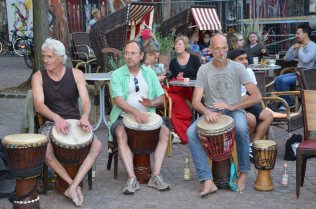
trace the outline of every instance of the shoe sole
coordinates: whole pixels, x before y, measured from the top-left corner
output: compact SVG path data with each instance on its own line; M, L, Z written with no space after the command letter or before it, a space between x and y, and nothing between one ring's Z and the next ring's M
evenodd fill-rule
M170 186L169 186L165 188L159 188L155 185L148 184L148 187L154 188L158 190L159 191L165 191L170 190Z
M127 190L123 191L124 194L134 194L138 189L139 191L140 187L139 185L138 187L136 187L135 191L131 191Z

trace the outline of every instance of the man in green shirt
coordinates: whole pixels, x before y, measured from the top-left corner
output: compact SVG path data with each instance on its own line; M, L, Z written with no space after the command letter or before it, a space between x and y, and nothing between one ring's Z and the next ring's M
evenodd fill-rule
M109 128L110 132L109 141L113 141L113 136L115 136L118 142L118 149L120 157L128 174L128 180L123 192L126 193L135 193L136 190L140 189L140 186L135 176L133 162L133 155L128 145L128 140L123 121L123 117L127 114L135 115L136 120L140 123L144 123L148 122L148 116L143 112L150 112L155 113L155 107L163 104L164 98L164 92L154 71L150 68L145 67L140 64L144 56L143 46L138 41L130 41L125 45L124 54L126 65L125 65L113 72L111 79L111 93L112 97L115 101L115 104L111 112L110 117ZM159 190L169 190L171 185L164 183L164 182L160 174L161 168L167 149L169 137L169 129L163 124L161 127L159 137L159 141L154 154L154 167L152 175L147 186L153 187Z

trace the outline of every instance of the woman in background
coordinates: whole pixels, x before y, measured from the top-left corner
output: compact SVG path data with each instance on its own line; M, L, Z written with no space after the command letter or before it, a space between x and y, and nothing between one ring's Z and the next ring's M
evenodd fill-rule
M247 53L250 57L258 57L260 61L261 60L263 56L268 56L269 54L268 50L266 48L263 44L259 42L260 40L259 35L257 34L258 33L253 31L249 33L247 42L248 42L247 44L243 46L243 48Z

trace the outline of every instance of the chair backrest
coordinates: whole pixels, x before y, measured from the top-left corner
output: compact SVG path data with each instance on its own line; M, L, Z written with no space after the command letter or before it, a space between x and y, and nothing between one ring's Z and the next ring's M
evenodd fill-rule
M281 69L277 70L275 70L276 76L280 75L280 73L284 68L293 67L297 67L298 61L290 61L288 62L283 59L277 59L276 61L276 65L282 66L281 67Z
M89 34L85 32L75 32L77 33L73 33L72 35L74 47L75 52L83 52L89 55L88 49L85 47L77 47L75 46L82 45L86 45L90 47L91 47L90 38L89 39ZM87 61L87 58L83 55L78 55L78 59L82 60Z
M122 51L119 50L114 48L105 48L102 50L103 56L103 57L102 61L104 62L103 64L99 63L100 65L105 67L105 69L101 69L101 71L105 70L105 72L109 72L117 69L111 69L114 68L109 65L114 64L116 65L114 66L118 66L119 63L121 59L122 55Z
M316 131L316 90L301 90L302 102L303 109L304 127L304 140L307 140L308 138L308 131L313 130L311 131Z
M254 72L257 82L257 86L263 98L264 96L265 98L266 92L266 88L265 73L264 71L256 71Z
M316 68L296 68L295 71L298 77L301 87L301 89L312 90L316 90L316 80L315 82L316 76Z
M160 54L159 57L159 63L165 64L164 65L166 69L166 72L170 71L169 70L170 59L170 55L166 54Z
M189 54L192 54L199 57L200 63L201 61L201 53L196 51L188 51Z

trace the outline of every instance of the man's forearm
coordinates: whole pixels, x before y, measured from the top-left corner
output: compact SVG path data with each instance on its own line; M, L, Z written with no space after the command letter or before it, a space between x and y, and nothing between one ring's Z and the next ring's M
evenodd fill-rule
M86 117L86 119L90 117L89 116L91 109L91 103L89 102L85 103L83 103L82 106L82 117Z
M261 103L261 95L252 95L250 96L246 99L238 103L232 105L234 109L242 109L247 108L259 103L260 101Z
M36 106L35 104L35 109L37 113L38 113L42 116L52 121L54 121L61 116L59 116L59 115L53 112L44 104L37 104Z
M286 54L284 59L286 60L284 61L290 61L298 57L298 54L296 50L298 49L295 48L294 50L293 45L288 51Z
M152 103L152 107L156 107L162 105L164 101L164 95L162 95L158 97L151 101Z
M197 101L199 102L195 102L193 101L192 105L195 110L201 114L205 114L205 113L208 109L208 108L204 106L201 102Z

